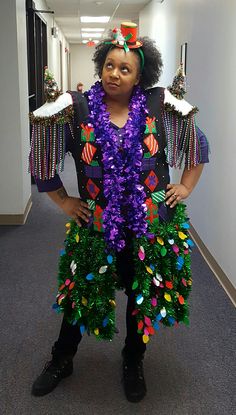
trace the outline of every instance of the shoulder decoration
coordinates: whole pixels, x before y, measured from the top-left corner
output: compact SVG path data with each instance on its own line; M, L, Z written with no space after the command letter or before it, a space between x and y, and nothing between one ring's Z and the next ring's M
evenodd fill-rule
M45 104L35 111L29 114L30 122L32 126L31 141L31 149L29 159L29 170L34 177L43 180L48 180L54 177L56 173L63 171L65 154L65 129L67 124L71 127L73 116L73 103L71 95L68 93L60 94L54 99L49 98Z
M185 76L182 64L175 75L172 85L165 89L164 94L164 106L163 117L164 125L167 141L167 160L170 166L171 167L180 168L185 157L186 159L186 165L188 169L190 169L200 163L201 158L200 145L196 131L194 114L198 111L197 107L194 107L182 98L186 92L186 85Z

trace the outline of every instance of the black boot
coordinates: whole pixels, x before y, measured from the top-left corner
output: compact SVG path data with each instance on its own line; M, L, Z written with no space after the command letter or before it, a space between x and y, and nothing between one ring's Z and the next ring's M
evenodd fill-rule
M32 395L37 396L42 396L47 394L51 392L58 384L61 380L66 377L71 375L73 371L73 362L72 357L60 357L55 355L55 350L53 349L52 353L53 357L51 361L47 362L45 366L43 371L33 384L32 389Z
M125 394L128 401L133 402L138 402L142 400L146 394L147 390L143 371L143 355L138 357L132 356L133 357L126 356L124 352L122 352L123 358L123 381Z

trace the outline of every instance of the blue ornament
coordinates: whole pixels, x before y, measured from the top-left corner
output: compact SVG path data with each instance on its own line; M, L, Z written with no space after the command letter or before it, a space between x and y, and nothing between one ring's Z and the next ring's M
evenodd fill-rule
M156 317L156 322L161 320L162 319L162 315L159 313Z
M189 229L190 227L189 223L186 223L186 222L181 225L184 229Z
M112 264L113 260L113 256L112 255L108 255L107 258L108 263L111 264Z
M172 317L170 316L169 315L168 320L171 325L174 325L175 321L176 320Z
M108 317L105 317L102 324L104 328L105 327L106 327L109 321Z
M89 282L90 281L94 278L94 274L90 273L86 276L86 278Z
M155 269L154 265L152 264L150 264L150 267L153 272Z
M158 322L156 322L158 321L154 322L153 326L155 330L159 330L160 328Z
M140 305L140 303L141 305L144 300L144 298L142 294L139 294L136 298L136 303Z
M60 252L60 256L66 255L64 254L66 253L65 249L61 249Z
M191 239L187 239L186 243L187 242L189 246L189 247L193 247L194 245L193 241Z
M57 309L59 308L59 305L56 303L52 305L52 309L56 310Z
M179 269L179 272L182 268L184 264L184 260L183 257L179 256L177 259L177 264L176 265L178 271Z
M80 328L81 335L83 335L85 331L85 326L83 325L81 325Z

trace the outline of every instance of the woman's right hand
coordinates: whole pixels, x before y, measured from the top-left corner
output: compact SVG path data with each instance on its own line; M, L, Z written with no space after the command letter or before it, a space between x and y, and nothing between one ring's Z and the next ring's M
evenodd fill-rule
M92 214L88 207L88 204L82 201L80 198L67 196L61 205L62 210L69 216L74 219L78 226L80 227L82 226L81 221L81 219L88 223L90 218Z

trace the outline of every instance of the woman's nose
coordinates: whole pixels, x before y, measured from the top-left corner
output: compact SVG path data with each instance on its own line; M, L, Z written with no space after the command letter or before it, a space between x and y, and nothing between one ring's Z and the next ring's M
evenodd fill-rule
M114 68L112 72L111 73L112 77L114 78L118 78L119 77L119 73L117 68Z

